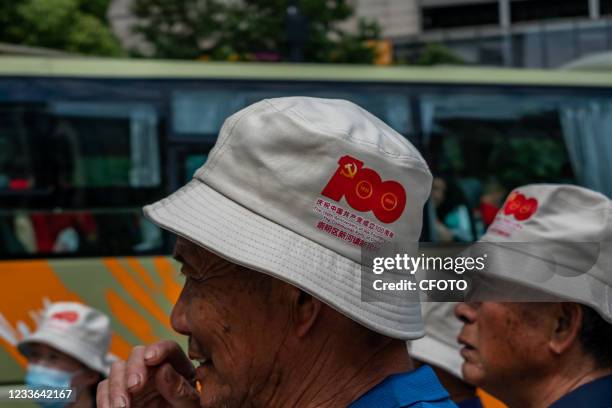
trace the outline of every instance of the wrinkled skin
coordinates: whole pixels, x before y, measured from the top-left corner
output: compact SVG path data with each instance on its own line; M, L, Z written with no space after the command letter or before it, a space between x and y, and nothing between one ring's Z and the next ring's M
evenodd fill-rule
M175 258L181 262L185 283L171 316L172 327L178 332L188 337L189 357L199 366L196 370L177 344L169 341L134 348L127 362L119 361L113 364L111 378L98 388L98 406L164 407L169 406L236 407L265 406L265 400L272 397L274 386L280 375L276 357L287 335L290 309L285 307L285 290L289 285L263 274L240 267L186 240L179 238L175 250ZM196 378L201 386L201 393L194 388ZM206 359L201 366L197 361ZM156 356L147 359L149 353ZM130 390L126 396L124 389Z
M471 303L461 303L456 306L456 314L465 324L459 336L459 342L465 345L461 352L464 359L463 374L466 381L472 384L483 387L506 383L517 378L528 378L537 374L538 367L544 363L542 350L546 350L548 341L547 330L552 329L549 322L542 318L540 313L545 304L530 304L491 302L473 302Z

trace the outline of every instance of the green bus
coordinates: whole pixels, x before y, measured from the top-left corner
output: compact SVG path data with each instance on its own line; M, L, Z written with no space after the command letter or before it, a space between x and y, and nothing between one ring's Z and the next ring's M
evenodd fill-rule
M612 196L612 76L604 72L595 73L459 67L391 67L288 64L185 62L75 58L0 57L0 385L22 382L25 362L14 347L21 337L35 327L37 313L50 301L81 300L110 314L115 332L111 352L123 358L132 345L172 336L167 317L181 285L174 263L167 258L172 246L171 238L142 218L141 207L171 192L186 182L206 159L225 117L262 98L297 95L351 100L379 117L421 149L434 175L434 195L427 209L422 240L471 242L481 234L508 191L518 185L536 182L576 183Z

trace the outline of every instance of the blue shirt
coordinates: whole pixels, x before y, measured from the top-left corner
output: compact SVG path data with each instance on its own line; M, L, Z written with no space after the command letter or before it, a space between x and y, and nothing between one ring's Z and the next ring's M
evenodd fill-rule
M483 408L482 402L481 401L479 397L475 397L458 403L457 404L458 408Z
M552 404L549 408L575 408L579 407L598 408L608 408L612 407L612 375L609 375L583 385L574 390Z
M350 405L349 408L403 408L407 407L418 408L456 408L456 405L450 400L448 392L443 388L435 374L429 366L424 365L417 369L406 373L396 374L388 377Z

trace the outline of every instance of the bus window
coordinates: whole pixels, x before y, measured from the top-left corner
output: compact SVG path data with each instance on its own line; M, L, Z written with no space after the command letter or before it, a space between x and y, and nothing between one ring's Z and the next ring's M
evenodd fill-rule
M366 86L360 85L359 89L337 86L315 86L303 87L295 84L291 89L281 90L273 89L261 90L261 88L249 90L246 86L237 90L227 89L193 90L177 90L172 93L173 130L177 134L191 134L206 135L214 139L226 118L241 109L262 99L296 95L350 100L372 113L399 132L411 138L413 129L411 117L409 96L400 92L391 92L386 88L374 87L370 89Z
M104 255L137 253L159 250L161 246L161 232L142 218L140 205L157 199L162 192L158 127L158 116L154 109L144 104L131 103L48 102L50 103L3 103L0 107L0 146L6 147L0 155L0 257L41 256L53 254Z
M184 177L183 184L184 184L191 180L196 170L200 168L206 161L208 157L208 154L188 154L184 160Z
M32 128L40 125L41 121L36 119L36 114L39 108L34 106L30 107L20 106L7 106L0 103L0 192L14 191L28 189L33 186L33 180L31 155L29 153L29 142L28 138Z
M493 220L508 193L517 186L533 183L576 183L585 184L585 180L576 179L577 170L582 163L572 162L575 153L568 142L574 137L568 134L570 128L563 118L565 106L560 105L559 98L526 95L470 93L459 91L441 95L431 94L422 96L421 103L426 150L434 179L429 211L429 231L433 241L453 241L468 242L478 239Z
M118 103L111 104L93 103L70 103L54 103L50 105L51 114L57 119L58 127L56 139L67 139L73 147L71 153L79 163L79 167L75 169L75 182L78 187L126 186L133 187L152 187L160 184L160 172L157 129L157 116L154 110L146 105ZM88 135L84 138L78 139L77 135Z

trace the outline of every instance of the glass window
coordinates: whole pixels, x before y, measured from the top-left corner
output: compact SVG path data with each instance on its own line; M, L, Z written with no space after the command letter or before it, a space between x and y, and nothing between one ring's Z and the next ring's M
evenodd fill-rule
M47 105L33 104L0 104L0 189L36 189L41 190L60 187L86 188L95 187L157 187L161 183L157 126L157 116L153 110L145 106L125 104L52 103Z
M194 174L206 161L208 157L208 154L201 153L203 154L188 154L184 161L184 179L183 183L186 183L192 179Z
M537 96L515 91L494 94L450 90L443 94L427 94L420 100L426 149L434 180L429 212L429 229L432 241L472 241L478 238L492 221L510 190L521 185L535 183L579 183L612 196L612 181L604 174L612 174L609 163L612 156L612 145L606 132L612 131L612 100L600 101L591 98L563 97L557 95Z
M77 255L81 256L94 255L124 255L134 253L144 253L160 249L162 242L162 235L160 230L144 218L140 208L112 209L93 209L74 211L55 210L51 211L34 210L0 211L0 258L20 257L30 255Z
M498 5L495 3L479 3L477 4L467 4L451 6L426 7L422 8L422 26L424 30L440 29L458 27L465 27L483 25L493 25L498 23Z
M155 108L143 103L53 101L49 102L4 102L0 104L0 257L18 257L24 255L71 254L86 255L126 254L158 250L162 243L160 231L142 218L141 205L159 198L162 187L159 142L159 119Z
M250 90L242 88L240 90L224 89L196 90L177 90L172 94L173 131L179 134L192 134L207 135L211 138L215 138L225 119L232 114L245 107L262 99L297 95L327 98L345 99L356 103L380 118L400 133L407 134L412 131L410 112L409 98L405 93L391 92L378 88L368 91L366 85L361 85L359 91L352 91L344 90L339 87L318 89L314 87L303 88L298 85L289 90Z
M513 22L529 21L534 20L552 19L567 18L581 16L588 16L588 1L578 0L558 0L552 1L530 0L524 0L520 1L515 1L511 2L511 13Z

